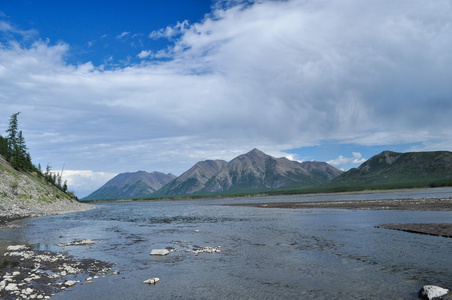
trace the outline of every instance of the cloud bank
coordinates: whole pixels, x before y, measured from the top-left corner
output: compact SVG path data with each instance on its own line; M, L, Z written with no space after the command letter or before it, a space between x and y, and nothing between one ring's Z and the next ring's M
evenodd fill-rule
M172 44L156 53L146 49L132 55L141 59L141 63L115 68L89 63L70 65L65 60L72 50L69 43L38 40L27 44L24 38L11 37L0 45L0 122L5 122L12 113L21 111L21 123L34 160L55 165L64 164L71 170L100 170L112 174L140 169L155 170L179 174L199 160L211 158L230 159L255 147L275 156L288 156L287 150L318 144L324 141L362 145L386 145L419 142L424 150L440 145L445 150L452 150L452 51L452 5L450 1L387 1L336 0L306 1L287 0L283 1L218 1L202 22L191 24L182 20L174 26L151 32L149 38L170 40ZM12 24L1 22L0 29L5 33L21 34ZM118 38L134 34L124 31Z

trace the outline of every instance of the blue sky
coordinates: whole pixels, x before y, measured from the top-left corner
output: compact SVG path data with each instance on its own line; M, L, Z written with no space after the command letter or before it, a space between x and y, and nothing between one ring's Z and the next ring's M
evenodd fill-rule
M80 197L85 196L119 173L139 170L167 172L179 175L198 161L208 159L229 160L254 148L276 157L286 156L292 159L325 161L346 170L385 150L402 152L413 151L452 150L452 2L448 0L433 1L292 0L96 1L60 1L2 0L0 5L0 132L7 129L9 116L20 111L19 123L35 164L50 165L57 171L63 169L70 188Z

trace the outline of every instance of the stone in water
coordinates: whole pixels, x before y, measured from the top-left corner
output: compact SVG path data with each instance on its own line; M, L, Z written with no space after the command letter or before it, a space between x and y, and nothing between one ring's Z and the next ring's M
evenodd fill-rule
M151 255L162 256L167 255L169 254L169 250L165 249L153 249L150 254Z
M428 300L440 297L445 295L450 291L447 289L445 289L438 286L430 285L426 285L418 292L418 296L422 299L428 299Z

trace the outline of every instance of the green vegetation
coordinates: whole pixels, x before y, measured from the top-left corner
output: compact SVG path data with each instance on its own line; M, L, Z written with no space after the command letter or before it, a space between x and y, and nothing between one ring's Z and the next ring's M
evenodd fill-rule
M46 182L56 187L63 192L70 196L74 196L73 193L67 193L67 182L62 182L62 175L51 171L51 166L47 165L45 172L42 171L40 165L37 167L32 164L30 153L28 151L23 134L18 125L18 116L20 112L14 114L10 117L9 128L6 130L7 134L6 138L0 135L0 155L4 157L11 165L15 170L31 174L36 174L38 178L42 178ZM17 190L17 185L15 188L11 187L13 191Z

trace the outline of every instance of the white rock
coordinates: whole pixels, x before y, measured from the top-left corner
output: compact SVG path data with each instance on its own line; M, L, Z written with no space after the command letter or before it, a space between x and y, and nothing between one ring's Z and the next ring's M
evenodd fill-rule
M0 282L0 291L4 289L6 285L6 280L4 280Z
M77 282L78 281L73 280L69 280L65 282L65 285L68 287L74 286Z
M28 250L29 248L25 245L11 245L7 247L7 251L15 251Z
M4 290L9 291L14 291L18 290L17 284L13 283L9 283L4 289Z
M23 289L21 292L21 293L26 295L30 295L34 290L30 288L26 288L28 289Z
M167 255L169 254L169 250L165 249L153 249L150 254L150 255L154 255L161 256Z
M157 278L151 278L149 279L144 281L143 283L148 284L154 284L156 283L161 279Z
M438 297L440 297L447 294L450 291L447 289L445 289L438 286L430 285L426 285L418 292L418 296L423 299L432 299Z

